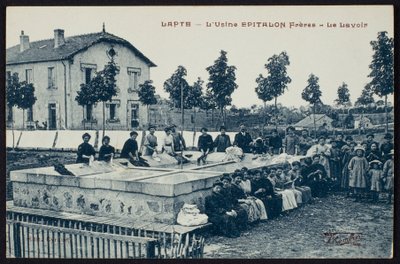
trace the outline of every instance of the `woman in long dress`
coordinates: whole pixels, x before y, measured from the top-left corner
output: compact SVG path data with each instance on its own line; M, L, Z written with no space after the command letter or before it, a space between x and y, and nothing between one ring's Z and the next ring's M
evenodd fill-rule
M164 129L166 135L164 138L162 146L163 150L164 151L168 154L174 157L176 156L176 154L174 150L174 141L173 137L171 133L171 128L168 127Z
M242 180L242 173L238 172L233 174L232 191L233 195L238 198L240 204L246 204L247 206L246 210L248 215L248 220L250 223L259 220L265 220L267 219L267 215L265 207L262 201L253 196L246 194L242 188L240 184Z
M282 207L282 211L286 211L291 210L298 207L297 205L296 198L294 192L288 189L284 189L284 184L286 180L284 175L282 169L278 168L276 173L275 180L275 190L277 193L282 195L283 204Z

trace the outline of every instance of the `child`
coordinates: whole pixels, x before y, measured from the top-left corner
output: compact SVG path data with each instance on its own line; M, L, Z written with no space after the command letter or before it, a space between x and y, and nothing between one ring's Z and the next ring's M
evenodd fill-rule
M361 194L365 189L367 186L367 178L366 178L368 171L369 165L367 159L364 157L365 149L360 146L356 146L354 150L355 150L356 156L351 159L348 165L349 173L350 173L349 182L349 186L353 188L354 190L355 198L356 196L355 201L357 202L361 200Z
M338 187L338 183L342 182L341 181L341 175L342 171L340 157L341 156L340 149L339 149L337 141L333 140L332 142L331 140L331 146L332 146L330 151L331 151L330 161L331 177L334 183L335 187Z
M382 163L378 160L374 160L369 163L371 168L368 173L369 179L370 177L371 186L371 190L373 194L372 201L376 203L377 201L378 203L379 196L379 192L381 192L381 181L383 173L380 167Z
M388 199L387 203L390 204L391 202L392 195L394 190L394 158L393 160L394 154L394 150L392 149L389 153L390 159L386 161L383 167L383 176L385 183L385 190L388 191Z

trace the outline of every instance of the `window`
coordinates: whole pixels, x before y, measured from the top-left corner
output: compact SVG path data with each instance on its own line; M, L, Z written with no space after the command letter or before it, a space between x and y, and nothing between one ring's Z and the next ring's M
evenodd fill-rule
M25 74L26 82L28 83L32 83L33 80L32 69L27 69L25 70Z
M120 100L118 99L114 99L110 102L108 102L107 101L106 106L108 110L108 122L119 122L118 110L120 106Z
M27 121L29 122L33 122L33 110L32 106L28 108L27 111Z
M91 121L93 119L92 115L93 109L93 105L89 104L87 105L86 106L86 114L85 118L87 121Z
M115 120L116 118L116 104L110 104L110 118L111 120Z
M87 84L91 81L92 77L92 73L93 69L91 68L84 68L85 79L85 83Z
M48 88L56 88L55 85L55 72L54 67L48 67Z
M141 73L141 69L139 68L128 67L129 83L129 87L128 91L131 92L137 91L138 89L138 79Z
M83 74L82 75L82 83L87 84L90 82L93 77L95 72L96 72L97 66L96 64L86 63L81 63L80 66L80 68Z

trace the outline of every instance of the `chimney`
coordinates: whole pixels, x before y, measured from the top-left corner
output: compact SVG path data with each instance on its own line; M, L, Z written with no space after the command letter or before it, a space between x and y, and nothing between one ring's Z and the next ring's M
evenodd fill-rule
M30 36L24 35L24 31L21 31L20 40L20 52L22 52L30 48L29 37Z
M65 44L64 34L64 30L60 29L55 29L54 32L54 48L56 48Z

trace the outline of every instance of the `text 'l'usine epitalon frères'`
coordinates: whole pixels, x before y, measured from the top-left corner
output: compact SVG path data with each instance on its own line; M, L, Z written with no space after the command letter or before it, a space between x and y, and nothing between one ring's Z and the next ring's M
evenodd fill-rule
M299 28L338 28L357 29L366 28L368 25L368 23L362 22L326 22L322 23L308 22L296 22L292 21L286 22L278 21L274 22L268 21L246 21L240 22L218 21L209 21L201 23L197 23L190 21L161 21L161 27L170 28L184 28L195 27L218 28L286 28L290 29Z

